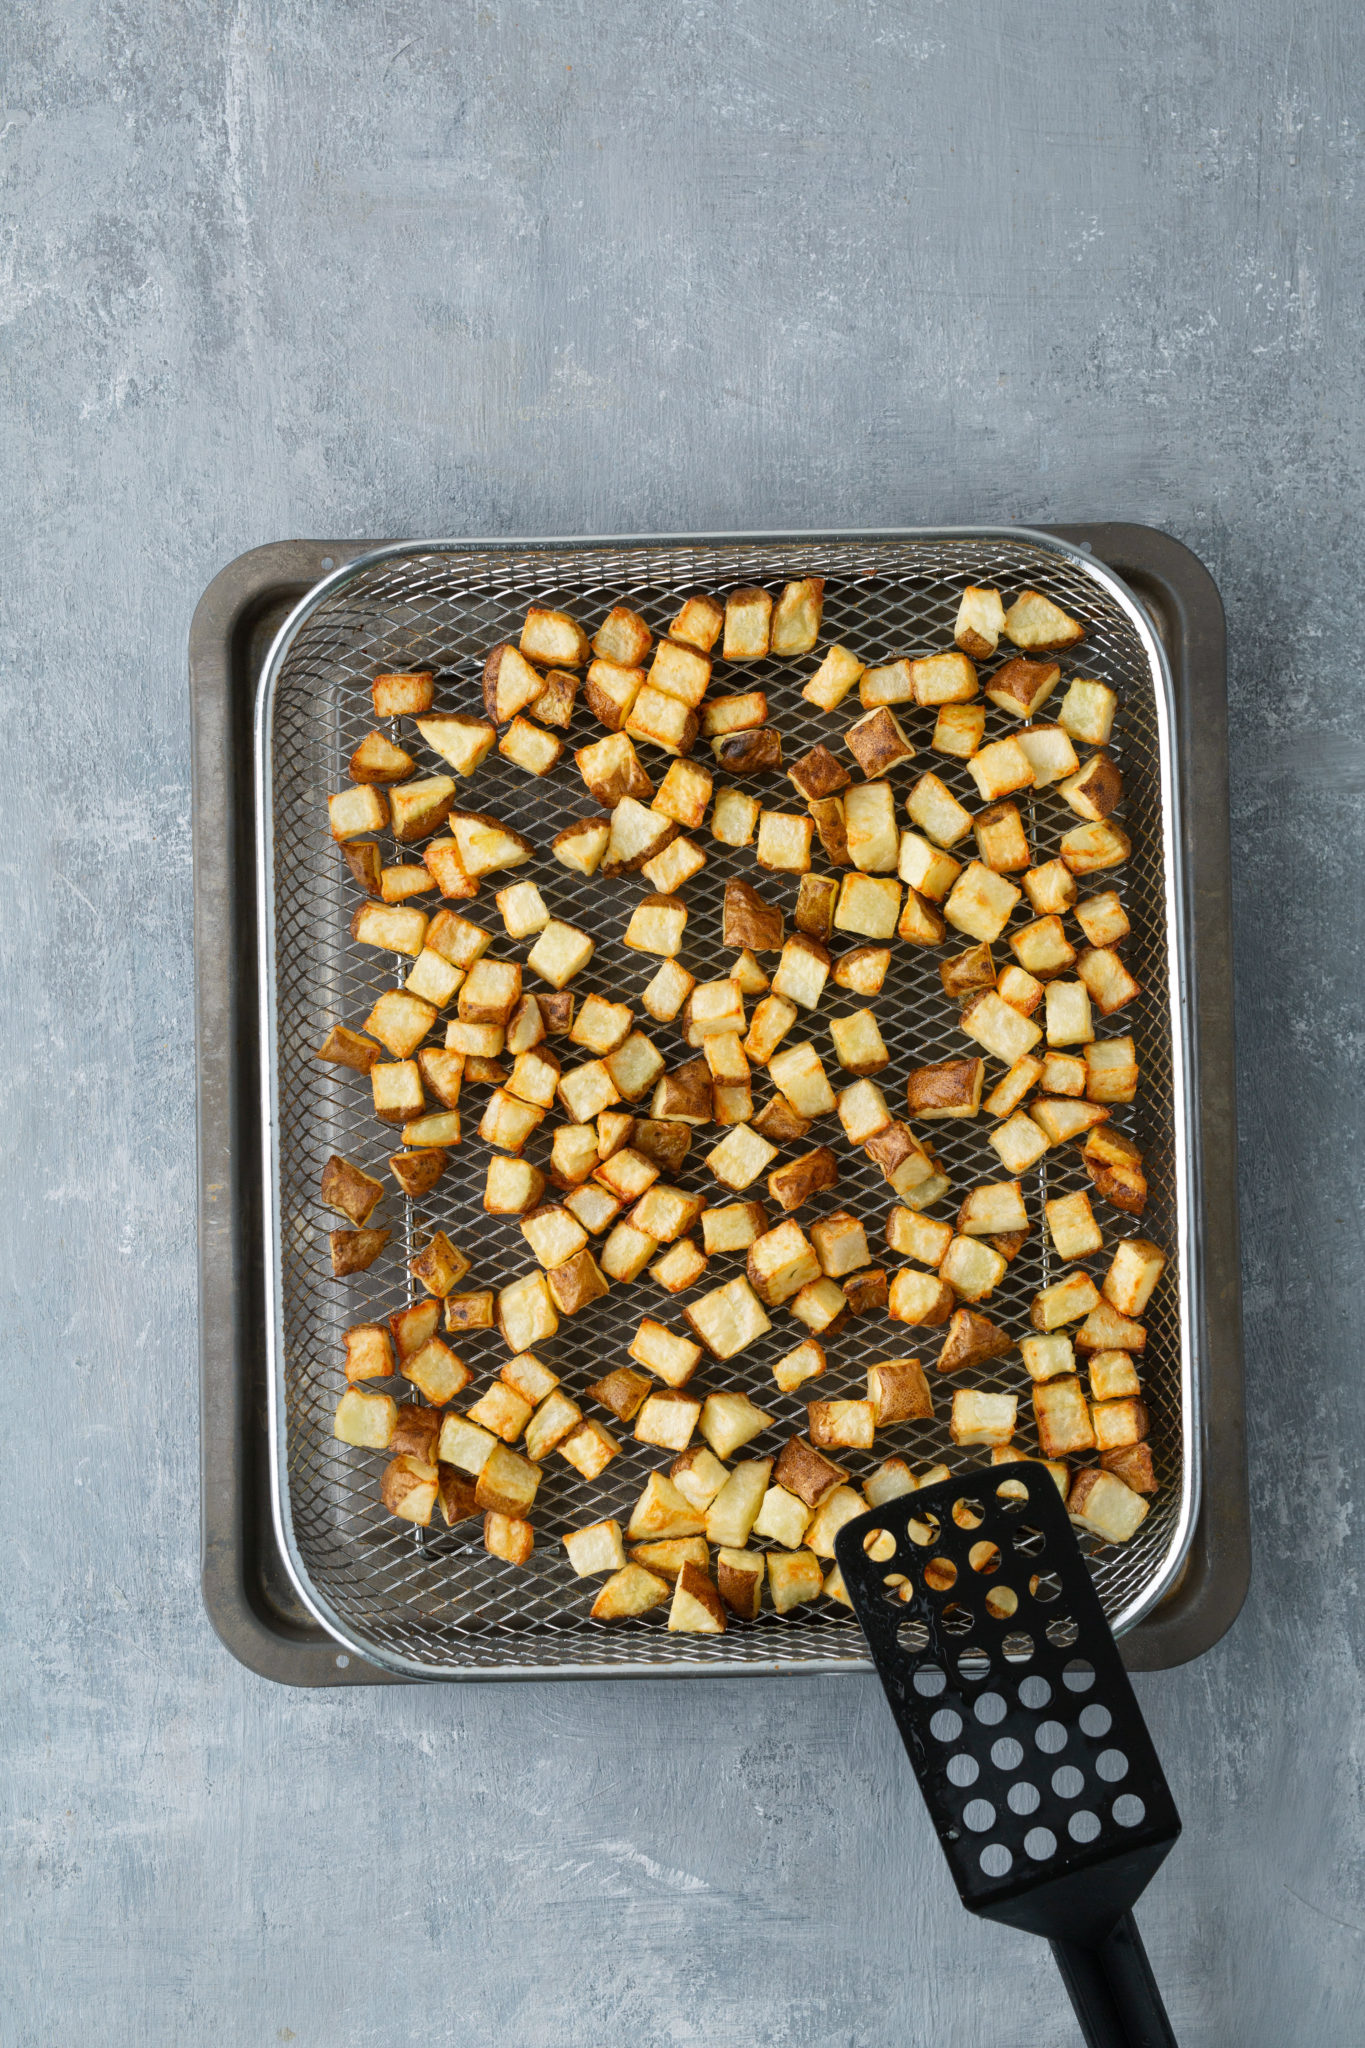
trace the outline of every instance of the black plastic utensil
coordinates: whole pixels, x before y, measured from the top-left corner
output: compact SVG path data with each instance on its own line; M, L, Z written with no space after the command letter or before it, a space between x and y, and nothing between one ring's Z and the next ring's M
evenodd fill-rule
M1042 1464L1020 1462L972 1471L889 1502L843 1527L836 1539L836 1558L963 1902L969 1910L1049 1939L1089 2048L1175 2048L1175 2040L1130 1910L1180 1834L1180 1820L1060 1495Z

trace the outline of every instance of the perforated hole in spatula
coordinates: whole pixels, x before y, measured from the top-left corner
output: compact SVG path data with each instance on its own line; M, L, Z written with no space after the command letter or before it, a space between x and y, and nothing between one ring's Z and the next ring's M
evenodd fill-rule
M1058 1939L1127 1909L1180 1831L1178 1816L1054 1480L1041 1465L1015 1464L1006 1482L994 1471L969 1473L887 1504L839 1532L836 1554L959 1891L971 1909Z

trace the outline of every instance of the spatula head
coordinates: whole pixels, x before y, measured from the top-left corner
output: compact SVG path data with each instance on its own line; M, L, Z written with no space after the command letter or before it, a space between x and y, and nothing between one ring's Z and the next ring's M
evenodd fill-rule
M1179 1818L1055 1481L1041 1464L1020 1462L966 1473L895 1500L844 1526L836 1540L836 1557L963 1902L972 1910L1054 1940L1097 1941L1132 1906L1180 1833Z

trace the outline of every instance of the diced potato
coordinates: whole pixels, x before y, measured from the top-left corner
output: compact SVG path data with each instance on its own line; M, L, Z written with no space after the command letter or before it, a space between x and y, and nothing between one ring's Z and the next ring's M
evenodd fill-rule
M857 761L865 777L870 779L887 774L913 757L916 750L913 742L888 706L882 705L867 714L847 730L844 736L844 744ZM830 792L810 790L807 795L824 795Z
M1061 673L1058 663L1046 661L1036 662L1017 657L1007 660L990 678L985 689L986 698L1015 718L1032 719L1057 684Z
M962 870L962 864L915 832L905 830L900 834L898 864L898 873L901 880L909 884L922 896L939 903L946 897Z
M936 1063L912 1070L907 1080L907 1102L910 1115L926 1120L973 1117L979 1112L985 1064L978 1057Z
M767 695L760 690L741 694L710 698L699 709L702 734L713 740L735 733L758 729L766 725L769 707Z
M1038 1097L1030 1106L1032 1117L1054 1145L1071 1140L1105 1120L1111 1112L1105 1107L1072 1099Z
M618 604L610 610L591 641L592 651L599 657L628 664L642 661L652 644L653 636L645 620L636 612Z
M689 1443L702 1409L702 1399L678 1390L665 1389L649 1394L636 1416L635 1437L637 1441L680 1452Z
M582 1409L557 1386L541 1398L526 1428L525 1439L526 1455L538 1463L542 1462L578 1428L583 1420Z
M477 1479L488 1459L499 1446L498 1440L490 1431L470 1422L458 1412L448 1411L442 1420L438 1449L439 1460Z
M848 851L855 867L865 873L895 873L899 852L899 832L896 821L894 790L888 782L878 781L851 785L843 799Z
M625 722L625 733L674 755L686 755L696 742L699 726L696 714L679 696L647 684L639 693ZM661 643L660 653L669 643Z
M1102 682L1077 677L1072 680L1059 710L1059 722L1074 740L1097 746L1106 746L1110 738L1117 702L1116 692Z
M390 823L390 802L382 790L371 785L358 785L328 797L329 820L332 837L340 844L367 832L382 830Z
M339 1400L333 1420L333 1437L358 1448L383 1450L389 1446L398 1422L398 1406L390 1395L367 1392L355 1387L348 1387Z
M739 1391L709 1394L700 1409L700 1432L716 1457L723 1460L732 1458L737 1451L768 1427L770 1417Z
M1017 804L1006 801L991 806L976 816L974 823L980 861L986 867L999 874L1022 872L1031 866L1031 853Z
M810 1441L819 1449L844 1448L871 1449L875 1434L875 1411L871 1400L826 1400L807 1403Z
M932 749L953 758L969 760L980 746L984 735L985 707L979 703L948 703L939 706L930 743Z
M538 777L548 775L555 767L563 751L563 744L549 732L521 717L515 717L498 743L498 752L526 772Z
M1082 1096L1086 1091L1087 1066L1084 1058L1062 1052L1052 1051L1044 1061L1038 1085L1044 1094L1054 1096Z
M507 1444L514 1443L524 1430L533 1413L533 1404L510 1386L499 1380L491 1384L467 1412L471 1421L489 1430Z
M763 1540L779 1543L792 1551L800 1547L814 1511L795 1495L774 1484L765 1493L757 1516L752 1526L751 1534Z
M731 592L726 598L723 650L725 660L753 660L765 658L769 652L773 600L770 593L758 587L745 587Z
M1148 1513L1148 1503L1124 1483L1114 1471L1090 1470L1077 1475L1068 1500L1068 1514L1081 1528L1107 1542L1123 1542L1130 1539Z
M1101 1453L1129 1448L1145 1439L1149 1432L1149 1417L1145 1404L1138 1398L1129 1396L1095 1401L1091 1409L1091 1419L1096 1445Z
M811 848L814 826L810 815L764 810L760 814L756 855L758 865L770 871L804 874L811 866Z
M835 643L827 652L815 673L802 689L802 697L824 710L834 710L864 673L864 665L847 649Z
M956 619L954 636L957 646L967 655L977 660L984 659L995 653L999 638L1005 627L1005 611L998 589L980 588L968 585L963 591Z
M847 874L842 880L834 920L836 929L875 939L887 939L895 935L900 910L901 888L898 881L859 873Z
M933 1415L932 1396L920 1361L916 1358L881 1360L868 1366L868 1399L877 1428L889 1427L906 1421L928 1419ZM812 1428L812 1441L819 1441Z
M961 1235L954 1237L939 1266L939 1278L948 1283L956 1295L971 1302L988 1299L1007 1271L1006 1259L990 1245L979 1239Z
M944 916L947 922L970 937L989 944L998 939L1021 896L1019 888L979 862L970 862L956 881L944 905Z
M958 1307L950 1319L942 1349L936 1362L936 1371L944 1373L975 1367L991 1359L1006 1355L1013 1347L1013 1340L976 1310Z
M785 1614L797 1607L819 1597L823 1586L823 1575L818 1558L808 1551L767 1552L767 1566L770 1595L774 1609L779 1614Z
M713 781L710 771L703 766L684 759L675 759L670 764L651 807L687 830L701 828L712 794Z
M644 1612L669 1600L672 1592L669 1582L638 1564L630 1563L618 1571L603 1585L590 1611L591 1619L606 1621L627 1618Z
M1117 891L1110 889L1075 905L1075 915L1089 943L1096 948L1111 947L1130 932L1131 926ZM1071 878L1073 901L1075 893L1075 881Z
M981 990L963 1007L960 1020L962 1029L997 1057L1011 1065L1030 1052L1043 1035L1039 1027L1003 1001L994 989Z
M980 1185L969 1192L959 1211L956 1228L961 1235L984 1236L1029 1230L1021 1183L1017 1180Z
M746 1278L738 1277L711 1291L683 1311L684 1318L714 1357L722 1361L728 1360L771 1329L771 1322Z
M1090 1042L1094 1036L1089 994L1081 982L1053 981L1047 985L1046 994L1047 1041L1051 1047Z
M745 998L765 993L771 985L769 977L761 966L752 950L743 948L731 968L729 978Z
M1040 1291L1030 1307L1030 1323L1034 1329L1048 1333L1084 1318L1099 1305L1100 1295L1089 1275L1083 1272L1076 1272Z
M539 606L531 606L528 610L520 638L520 652L529 659L548 666L581 667L588 661L590 650L588 639L580 625L568 613Z
M729 1476L728 1470L706 1443L693 1444L673 1461L669 1468L668 1477L677 1489L694 1508L704 1512L724 1486ZM694 1544L701 1539L691 1538Z
M1031 1054L1025 1054L1013 1063L1005 1075L985 1099L984 1106L990 1116L1008 1117L1040 1079L1044 1070L1044 1062Z
M1020 1340L1020 1350L1031 1379L1036 1382L1042 1382L1064 1375L1074 1375L1076 1370L1074 1349L1071 1340L1064 1332L1059 1331L1049 1334L1033 1335Z
M889 1063L890 1056L882 1038L875 1014L870 1008L865 1009L830 1020L830 1029L838 1061L846 1070L858 1075L869 1075L879 1071Z
M409 1271L430 1293L444 1299L470 1270L470 1260L452 1244L445 1232L438 1230L409 1262Z
M379 1119L388 1122L405 1122L419 1114L425 1105L418 1062L405 1060L392 1062L379 1062L370 1068L373 1108Z
M837 1099L837 1110L846 1136L852 1145L861 1145L880 1135L893 1120L881 1091L871 1079L862 1079L842 1091Z
M1127 835L1111 818L1097 823L1087 823L1073 828L1062 837L1059 855L1074 875L1083 875L1120 865L1130 857L1131 843Z
M749 1250L746 1266L748 1280L762 1302L769 1306L778 1306L793 1297L804 1284L820 1277L821 1267L816 1251L799 1226L794 1221L784 1220L755 1239Z
M645 682L645 671L641 666L598 657L588 668L584 689L584 699L589 710L609 732L618 732L622 729Z
M496 726L489 719L451 713L433 714L416 718L418 731L427 744L462 776L471 777L496 745Z
M588 1577L603 1573L623 1570L627 1562L620 1524L612 1519L593 1524L583 1529L566 1533L561 1539L575 1574L580 1577Z
M1066 803L1081 817L1090 820L1101 820L1108 817L1122 799L1123 791L1122 775L1108 753L1100 752L1093 755L1077 772L1062 780L1058 792Z
M737 788L726 786L716 793L712 816L712 835L719 842L733 846L743 846L751 843L759 818L761 807L758 801Z
M875 946L854 947L834 962L831 978L834 984L866 997L874 996L880 992L890 963L889 948Z
M824 578L804 578L786 584L771 615L770 651L774 657L787 659L810 651L816 646L822 617Z
M977 697L979 690L977 670L965 653L959 650L921 658L909 663L910 678L915 702L922 707L931 708L944 704L965 703Z
M711 1078L704 1059L695 1059L661 1077L656 1086L651 1106L651 1117L657 1121L670 1121L695 1126L711 1121Z
M1122 1316L1133 1318L1141 1315L1165 1269L1168 1256L1149 1240L1131 1238L1120 1241L1114 1252L1109 1269L1102 1284L1103 1298Z
M835 1096L813 1045L805 1040L773 1054L768 1061L768 1072L774 1084L802 1117L813 1118L832 1113L836 1106Z
M773 1365L774 1380L781 1392L791 1393L810 1379L823 1373L827 1363L825 1351L815 1339L807 1339Z
M1033 1401L1040 1446L1046 1458L1061 1458L1092 1450L1096 1444L1087 1402L1078 1377L1059 1375L1034 1384Z
M722 631L725 615L723 606L712 596L700 594L687 598L668 629L669 637L705 652L709 652Z
M631 948L672 958L680 951L688 914L686 907L667 895L653 894L642 899L633 912L624 935L624 943Z
M1012 735L984 745L965 763L984 801L993 802L1018 790L1032 787L1034 782L1033 768L1017 739Z
M949 1433L956 1444L992 1446L1007 1444L1013 1435L1017 1420L1017 1396L976 1389L957 1389L954 1393Z
M863 1483L863 1492L869 1506L875 1508L916 1490L917 1482L909 1468L901 1458L891 1457L884 1460Z
M381 1477L380 1495L384 1505L395 1516L421 1526L429 1526L438 1491L438 1476L435 1466L407 1453L393 1459Z
M1108 947L1088 949L1080 955L1076 968L1077 975L1101 1015L1108 1016L1125 1006L1141 993L1141 986L1130 974L1116 951Z
M499 1290L497 1306L498 1327L503 1338L513 1352L521 1353L555 1334L559 1320L544 1274L535 1270Z
M1102 1248L1102 1234L1095 1220L1088 1197L1082 1190L1066 1196L1046 1200L1044 1206L1048 1231L1058 1257L1064 1261L1086 1257Z
M688 1563L683 1565L676 1583L667 1628L672 1632L715 1634L723 1633L726 1625L725 1605L707 1573L698 1566Z
M859 681L860 701L866 709L897 703L909 703L914 701L913 664L905 657L892 662L865 669Z
M1042 1005L1045 993L1043 985L1019 965L1010 965L1001 971L997 980L997 990L1002 1000L1025 1016L1030 1016Z
M805 1547L817 1557L832 1559L834 1555L834 1540L840 1528L867 1512L866 1504L850 1486L839 1485L819 1504L804 1538Z
M1137 1399L1141 1393L1140 1381L1130 1353L1119 1349L1093 1353L1089 1358L1088 1371L1092 1399L1096 1402L1124 1399Z
M816 1008L830 971L831 957L826 947L818 940L798 932L786 941L779 965L773 976L772 989L774 996L808 1009Z
M956 1305L956 1297L951 1286L936 1274L904 1267L891 1278L887 1313L892 1320L915 1326L934 1326L947 1322Z
M1123 1315L1102 1299L1090 1312L1076 1334L1076 1349L1086 1353L1112 1349L1120 1349L1139 1354L1145 1352L1147 1336L1143 1325Z
M799 793L809 801L818 801L846 788L852 777L823 742L819 742L788 769L788 778Z
M1092 1042L1084 1047L1086 1072L1085 1093L1091 1102L1102 1104L1132 1102L1136 1096L1139 1072L1131 1036Z
M619 1454L621 1446L605 1427L593 1419L587 1419L578 1425L557 1447L559 1454L588 1481L596 1480L612 1459Z
M888 1213L885 1229L885 1240L890 1248L928 1267L936 1268L947 1250L954 1233L949 1224L919 1214L906 1208L896 1207Z
M810 802L809 807L824 853L834 866L847 866L852 863L848 848L844 804L841 795Z
M1062 860L1054 859L1040 867L1028 870L1021 877L1022 885L1032 907L1041 920L1060 915L1075 903L1077 892L1075 878Z
M709 1544L731 1548L744 1548L768 1488L774 1461L765 1458L745 1461L734 1467L723 1486L706 1511L705 1533Z

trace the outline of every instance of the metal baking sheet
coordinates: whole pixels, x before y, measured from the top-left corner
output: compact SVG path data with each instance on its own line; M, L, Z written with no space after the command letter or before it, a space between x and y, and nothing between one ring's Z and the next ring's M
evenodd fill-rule
M1130 1122L1146 1154L1154 1194L1142 1227L1172 1252L1170 1273L1150 1311L1144 1379L1163 1490L1134 1544L1095 1556L1096 1582L1116 1627L1132 1627L1179 1579L1197 1519L1201 1462L1198 1183L1187 883L1174 821L1179 771L1170 669L1149 615L1092 555L1047 535L1012 529L746 540L400 545L343 565L313 591L281 630L261 677L257 754L265 1108L266 1260L274 1491L280 1544L303 1603L351 1653L400 1676L462 1676L867 1668L860 1632L828 1603L794 1619L771 1615L718 1639L669 1637L655 1616L608 1629L585 1620L586 1599L555 1540L560 1529L628 1507L660 1455L632 1443L594 1486L552 1459L536 1505L541 1541L528 1570L489 1560L473 1526L417 1533L389 1519L376 1498L380 1462L336 1444L329 1433L345 1325L402 1304L411 1243L439 1224L475 1259L470 1284L503 1284L531 1263L514 1221L483 1216L470 1141L427 1202L407 1208L385 1259L348 1283L331 1278L316 1187L323 1161L334 1149L375 1168L391 1146L363 1087L317 1067L311 1053L332 1021L359 1023L394 964L353 946L346 932L351 895L326 827L326 792L343 785L346 756L373 720L367 685L376 667L436 667L443 706L473 708L486 647L516 633L529 600L562 605L591 624L614 600L630 603L660 629L685 591L812 573L827 577L824 643L839 638L868 660L947 646L963 581L1042 587L1087 623L1087 640L1063 669L1112 681L1122 700L1116 737L1135 856L1117 876L1135 928L1125 950L1145 995L1107 1028L1137 1036L1145 1083ZM554 911L598 935L598 953L575 987L637 997L656 964L618 943L637 884L577 879L547 856L531 867ZM876 1009L891 1053L888 1094L910 1066L964 1049L937 977L938 954L898 946ZM621 1356L642 1312L675 1322L678 1305L645 1280L562 1325L549 1353L572 1393ZM470 800L525 828L542 848L562 823L592 808L570 767L539 784L494 755L475 779ZM816 713L798 696L809 662L736 667L716 687L765 686L790 759L851 720ZM752 858L706 841L710 867L690 888L686 963L702 977L724 971L717 906L727 872L753 874ZM774 1416L773 1445L805 1421L802 1402L776 1395L770 1363L804 1333L779 1313L772 1336L702 1382L744 1386ZM932 1348L881 1318L864 1318L836 1336L820 1394L857 1393L870 1358ZM933 1135L957 1194L1002 1172L980 1129L940 1125ZM879 1175L836 1139L843 1181L818 1207L846 1206L877 1224L893 1201ZM1032 1294L1050 1275L1041 1231L1013 1263L989 1310L1018 1330ZM947 1444L943 1391L935 1424L893 1432L854 1472L896 1449L914 1461L972 1462ZM1031 1177L1035 1199L1086 1183L1068 1158L1049 1157ZM1046 800L1029 820L1037 856L1045 859L1070 814ZM905 786L928 761L973 806L980 801L961 767L925 757L893 778ZM504 1348L493 1334L463 1348L480 1381L495 1376ZM686 1054L674 1027L650 1027L670 1065ZM972 1380L1026 1392L1021 1364ZM728 1278L739 1262L716 1260L695 1292ZM828 996L809 1034L827 1056ZM682 1179L706 1187L699 1140ZM599 729L579 710L569 742L580 745ZM497 933L496 911L485 897L471 911Z

